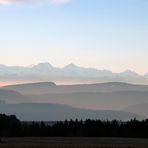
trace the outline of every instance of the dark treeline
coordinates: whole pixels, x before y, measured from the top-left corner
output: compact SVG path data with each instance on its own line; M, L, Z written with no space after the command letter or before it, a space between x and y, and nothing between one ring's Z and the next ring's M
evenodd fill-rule
M115 121L117 120L111 121L92 120L80 121L77 120L73 121L73 120L61 122L57 122L53 125L48 125L43 122L33 122L29 123L25 122L21 122L15 117L17 116L12 116L0 115L0 137L123 137L144 138L148 138L148 120L139 121L135 119L132 120L127 122Z

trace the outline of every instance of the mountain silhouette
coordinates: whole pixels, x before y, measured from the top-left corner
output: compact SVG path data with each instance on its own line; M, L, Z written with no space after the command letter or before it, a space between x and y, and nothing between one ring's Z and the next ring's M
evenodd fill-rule
M83 120L90 119L94 119L111 120L115 119L122 120L129 120L135 118L139 119L143 119L145 118L141 116L136 114L123 111L119 111L103 110L94 110L75 108L70 106L64 105L44 103L23 103L19 104L0 104L0 111L1 113L10 114L15 114L20 120L25 121L57 121L61 120L63 121L66 119L71 120L69 119L73 119L75 120L76 118L80 120L83 119Z
M117 73L113 73L112 71L108 70L100 70L93 68L86 68L78 66L72 63L65 66L66 67L61 68L55 67L50 64L51 63L45 62L47 63L39 63L39 64L27 67L16 66L12 66L0 65L0 81L4 80L7 81L17 81L36 82L40 80L41 81L50 81L59 82L63 81L69 83L91 83L110 82L118 81L122 82L144 84L148 84L147 78L146 75L140 75L133 71L129 70L127 70L123 72Z
M56 85L55 83L51 82L38 82L40 83L22 84L3 87L1 88L7 90L12 90L20 93L24 97L25 95L25 99L21 99L22 97L20 96L20 100L22 103L27 101L37 103L52 103L69 105L74 107L92 109L104 109L117 110L121 110L125 108L130 105L134 105L147 102L148 104L148 98L147 100L148 92L148 86L146 85L137 85L119 82L98 83L94 84L90 84L70 85ZM9 99L7 99L8 104L9 103ZM13 103L17 103L15 100ZM4 99L0 99L0 100L4 100L5 101ZM10 97L10 101L12 100Z

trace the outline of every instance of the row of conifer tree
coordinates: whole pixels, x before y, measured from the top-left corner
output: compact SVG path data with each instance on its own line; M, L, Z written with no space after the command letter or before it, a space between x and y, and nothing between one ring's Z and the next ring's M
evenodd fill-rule
M9 116L2 114L0 114L0 137L123 137L144 138L148 138L148 120L139 121L135 119L125 122L115 120L111 121L94 120L90 120L90 119L84 121L80 120L72 120L66 121L68 120L56 122L53 125L49 125L44 122L29 122L31 123L26 122L22 122L18 120L16 116L12 115L13 116Z

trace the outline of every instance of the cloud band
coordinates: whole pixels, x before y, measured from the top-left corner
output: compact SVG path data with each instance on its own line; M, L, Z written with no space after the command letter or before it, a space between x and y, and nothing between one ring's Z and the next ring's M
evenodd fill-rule
M72 0L0 0L0 4L4 5L13 4L47 4L60 5L65 4L70 2Z

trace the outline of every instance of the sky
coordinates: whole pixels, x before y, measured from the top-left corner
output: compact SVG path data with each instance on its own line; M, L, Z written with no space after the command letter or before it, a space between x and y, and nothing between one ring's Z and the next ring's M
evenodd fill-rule
M13 65L20 65L25 66L42 62L48 62L55 66L62 67L70 63L74 63L80 66L87 67L93 67L99 69L108 69L114 72L120 72L129 69L141 74L148 72L148 66L147 68L148 58L148 1L146 0L0 0L0 64Z

